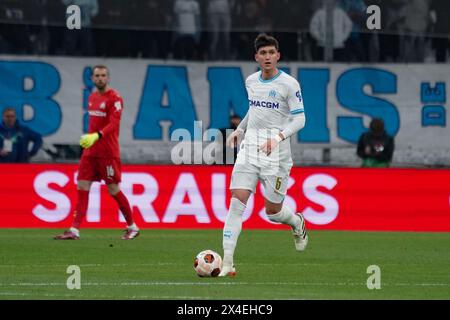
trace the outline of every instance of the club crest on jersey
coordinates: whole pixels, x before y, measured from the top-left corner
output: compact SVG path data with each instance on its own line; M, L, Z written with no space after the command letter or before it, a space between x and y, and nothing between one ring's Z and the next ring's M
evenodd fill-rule
M99 107L101 109L105 109L105 106L106 108L105 102L102 102Z
M299 90L298 92L297 90L296 95L299 100L299 102L302 102L302 97Z
M269 95L269 97L271 97L275 98L276 96L276 91L274 90L270 90Z
M120 101L116 101L114 104L114 106L116 109L116 111L120 111L122 109L122 105Z

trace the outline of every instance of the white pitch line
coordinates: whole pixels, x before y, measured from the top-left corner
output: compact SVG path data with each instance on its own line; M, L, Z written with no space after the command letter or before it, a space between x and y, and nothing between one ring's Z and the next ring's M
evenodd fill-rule
M182 266L186 264L174 263L169 263L171 262L167 263L159 263L137 264L85 264L76 264L77 266L82 267L99 267L104 266L109 267L130 266L168 266L166 265ZM13 268L18 267L33 267L31 268L40 267L66 267L72 264L72 265L75 263L68 263L66 264L28 264L20 265L14 264L4 265L0 265L0 267L9 267Z
M159 263L151 263L131 264L127 263L115 264L78 264L74 263L60 264L0 264L0 268L5 267L15 268L18 267L28 267L32 268L41 267L66 267L69 265L76 265L80 267L117 267L150 266L185 266L190 265L186 263L166 262L161 262ZM326 264L322 263L257 263L253 262L251 263L247 263L243 262L238 265L247 266L247 265L254 266L319 266L330 267ZM367 266L363 263L358 264L352 263L353 264L345 263L334 263L334 265L352 265L350 266L358 265ZM399 265L401 264L383 264L383 266Z
M9 267L13 268L20 267L28 267L32 268L41 267L66 267L75 264L80 267L120 267L124 266L128 267L137 266L185 266L190 264L185 263L171 262L142 263L135 264L125 263L103 264L97 263L79 264L71 262L66 264L0 264L0 268L5 267ZM329 265L325 263L261 263L253 262L251 263L243 262L238 264L244 266L250 265L253 266L278 266L276 265L285 266L320 266L329 267ZM366 266L366 263L333 263L333 265L347 265L352 266L357 265ZM400 263L384 263L383 266L400 266L405 265ZM407 265L423 265L423 263L410 263Z
M164 300L174 299L179 300L209 300L203 296L160 296L138 295L134 295L124 298L127 299L141 299ZM22 293L4 292L0 292L0 296L11 296L34 297L47 297L58 298L62 297L79 298L79 295L75 294L60 294L38 293ZM111 295L112 296L94 294L89 296L83 295L83 299L95 298L106 299L116 299L119 297ZM228 300L238 299L236 300L247 299L244 297L238 297L235 296L231 297L222 297L219 299ZM287 298L281 300L297 300L299 299Z
M191 285L200 286L237 286L242 285L249 286L253 285L262 286L266 285L275 286L357 286L366 287L366 283L332 283L326 282L322 283L292 282L163 282L157 281L155 282L91 282L81 283L82 286L157 286L193 286ZM31 286L66 286L66 283L59 282L41 283L24 282L22 283L0 283L0 287ZM450 286L450 283L382 283L382 286L422 286L443 287Z

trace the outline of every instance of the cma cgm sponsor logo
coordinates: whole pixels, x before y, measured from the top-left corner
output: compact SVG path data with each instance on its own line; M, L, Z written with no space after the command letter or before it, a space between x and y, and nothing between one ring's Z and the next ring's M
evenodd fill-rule
M198 224L210 224L214 218L224 223L229 210L226 204L226 195L228 187L226 174L217 172L209 175L210 183L205 184L204 178L189 172L180 171L173 187L164 187L165 182L146 172L124 172L122 176L121 189L127 197L131 207L135 209L145 223L161 223L172 224L177 222L179 217L188 215L194 217ZM301 210L306 220L312 224L321 225L329 224L336 219L339 213L339 202L331 193L338 183L337 179L331 175L322 173L315 173L307 176L301 183L301 188L303 195L311 204L300 208L297 204L298 193L289 190L297 181L291 176L288 181L288 191L284 203L295 212ZM74 209L74 200L60 189L70 185L76 186L77 174L71 176L61 171L48 170L39 173L34 177L33 188L39 199L32 210L32 214L42 221L53 223L65 220ZM101 183L92 184L89 200L89 207L86 218L87 222L101 222L101 210L102 204ZM256 208L253 193L248 200L246 209L242 217L244 222L254 215L270 224L274 224L267 217L264 208ZM164 202L163 210L157 211L154 207L155 201ZM118 210L116 216L119 222L125 222ZM207 207L205 199L211 198L211 205ZM259 185L261 194L264 194L263 186ZM136 188L142 190L138 193L133 192ZM225 237L232 235L226 233ZM317 207L323 208L317 211Z
M259 107L275 109L279 109L279 103L278 103L267 101L249 100L249 103L250 107Z

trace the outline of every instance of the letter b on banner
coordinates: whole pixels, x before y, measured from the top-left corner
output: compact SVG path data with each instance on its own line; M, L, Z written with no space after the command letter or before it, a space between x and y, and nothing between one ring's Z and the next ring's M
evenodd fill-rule
M0 112L7 107L12 107L16 110L18 119L21 123L27 126L45 136L55 133L61 125L62 117L60 105L52 98L58 91L61 83L59 74L57 70L53 65L41 62L25 61L0 61ZM33 116L30 120L24 118L24 106L29 106L33 111Z

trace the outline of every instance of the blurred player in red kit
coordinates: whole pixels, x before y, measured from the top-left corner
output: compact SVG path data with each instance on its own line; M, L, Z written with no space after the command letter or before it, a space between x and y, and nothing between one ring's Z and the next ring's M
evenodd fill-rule
M120 189L119 184L121 180L121 166L119 142L119 134L120 122L123 106L123 100L117 91L109 87L109 71L107 67L102 65L98 65L93 68L92 79L97 89L88 98L89 125L88 134L81 136L80 144L84 149L79 165L77 183L78 200L71 229L55 237L56 240L76 240L80 239L79 227L87 212L90 187L94 181L104 180L107 186L109 194L114 198L124 216L128 226L122 239L129 240L136 238L139 234L139 230L133 220L131 208L127 199Z

